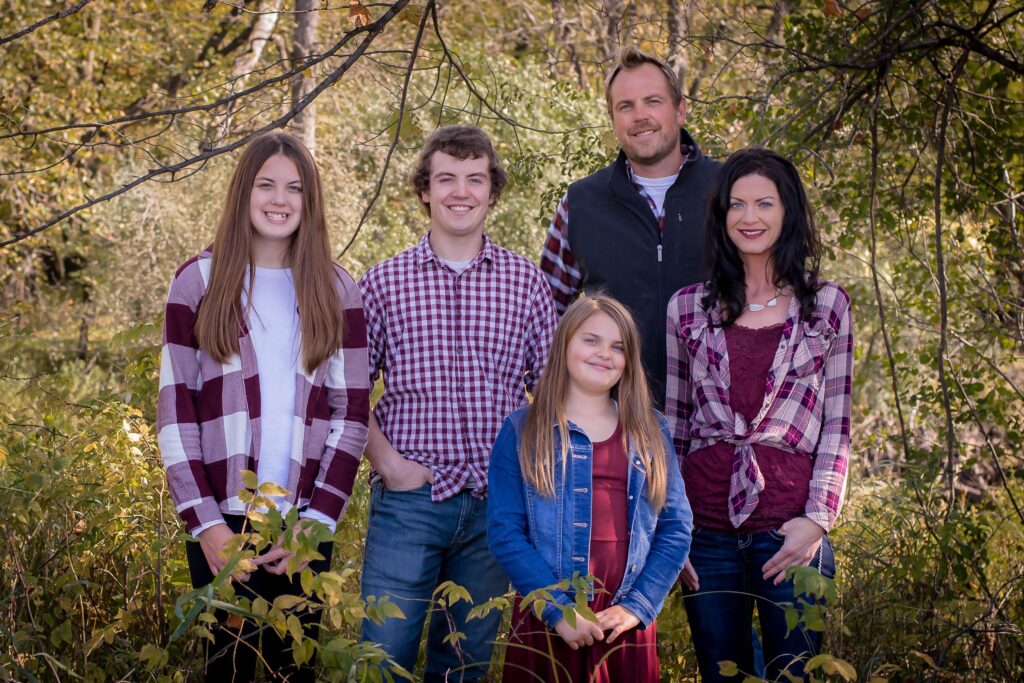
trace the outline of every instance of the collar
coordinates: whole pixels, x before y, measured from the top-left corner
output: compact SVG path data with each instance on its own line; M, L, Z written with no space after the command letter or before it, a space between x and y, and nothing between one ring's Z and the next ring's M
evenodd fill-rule
M443 266L443 261L432 248L429 241L430 232L428 231L414 248L414 261L418 266L422 266L430 262L434 262L439 266ZM483 238L483 247L470 261L470 268L479 261L485 261L493 264L496 260L496 248L488 236L484 233Z

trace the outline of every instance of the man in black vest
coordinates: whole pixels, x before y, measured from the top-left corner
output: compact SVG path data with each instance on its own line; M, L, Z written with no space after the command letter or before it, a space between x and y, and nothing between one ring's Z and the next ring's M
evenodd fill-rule
M639 326L642 340L642 360L657 408L664 407L666 366L665 331L667 302L678 289L704 279L704 221L707 196L720 164L702 155L695 141L682 127L687 111L677 76L663 61L636 48L623 47L606 79L605 94L613 129L621 150L614 164L570 185L551 223L541 257L541 266L551 287L560 314L580 292L604 291L629 306Z

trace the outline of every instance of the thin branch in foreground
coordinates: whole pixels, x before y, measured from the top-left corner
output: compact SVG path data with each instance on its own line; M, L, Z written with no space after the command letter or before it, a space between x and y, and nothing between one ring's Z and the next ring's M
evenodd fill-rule
M40 20L33 24L7 36L0 37L0 46L16 40L38 29L47 24L77 13L83 9L86 5L90 4L93 0L79 0L75 4Z
M421 17L403 81L395 126L395 130L373 192L362 213L359 221L353 233L348 242L338 255L339 259L351 248L365 223L376 201L379 197L388 172L393 154L399 142L406 106L408 91L428 17L435 12L435 0L428 0Z
M198 154L171 165L155 168L112 191L79 204L56 215L39 225L13 234L11 238L0 241L0 250L42 232L81 211L114 198L152 179L169 174L173 177L179 171L242 147L255 137L271 130L283 127L303 110L325 90L335 84L356 62L389 22L408 4L409 0L397 0L388 11L371 24L351 30L339 41L339 48L361 32L366 34L357 47L341 65L327 76L311 91L295 103L291 109L281 116L249 134L233 142L217 147L207 149Z

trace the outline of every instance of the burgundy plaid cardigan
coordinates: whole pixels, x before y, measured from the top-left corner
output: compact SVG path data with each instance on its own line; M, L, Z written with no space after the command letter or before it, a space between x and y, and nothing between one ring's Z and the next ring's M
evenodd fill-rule
M240 352L221 365L197 346L193 331L197 314L209 279L212 254L209 249L185 262L174 275L167 300L158 399L158 442L168 478L171 497L189 532L220 522L223 514L244 514L247 506L238 498L242 469L256 471L261 434L259 377L254 347L247 326L239 334ZM337 352L308 375L300 362L296 378L295 434L290 462L288 507L307 508L338 520L350 495L360 459L366 443L370 393L365 323L359 290L347 272L336 266L336 287L344 312L344 342Z

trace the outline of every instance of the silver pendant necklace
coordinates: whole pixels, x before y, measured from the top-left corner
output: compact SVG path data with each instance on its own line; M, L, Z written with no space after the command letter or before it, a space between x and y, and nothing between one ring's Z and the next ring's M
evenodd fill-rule
M747 310L751 312L758 312L763 310L766 308L771 308L777 306L779 296L782 294L781 289L777 288L776 289L773 297L763 304L751 303L747 303L746 306Z

